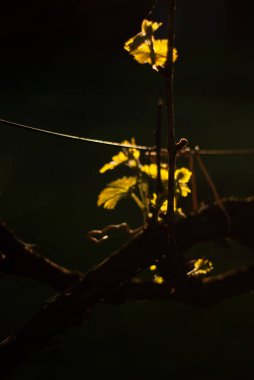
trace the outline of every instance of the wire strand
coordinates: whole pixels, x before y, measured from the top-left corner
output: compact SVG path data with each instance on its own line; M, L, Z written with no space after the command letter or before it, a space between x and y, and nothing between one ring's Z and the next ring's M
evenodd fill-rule
M113 147L117 147L131 149L135 148L135 149L147 152L151 158L156 155L156 147L140 145L125 144L104 140L88 138L80 136L73 135L56 132L38 128L6 120L0 118L0 124L2 125L14 127L29 130L35 132L54 136L83 142L105 145ZM195 154L198 152L199 155L223 155L244 155L248 156L250 155L254 155L254 149L251 148L247 149L200 149L196 147L195 149L191 149L187 147L179 151L179 155L184 155ZM166 157L167 153L167 149L162 147L161 152L162 157Z
M151 8L147 14L146 18L150 17L154 11L154 10L156 7L159 1L160 0L155 0L155 2L153 4Z
M95 139L78 136L61 133L42 129L37 128L30 126L17 123L1 119L0 120L0 124L9 126L16 127L40 133L51 135L58 137L86 142L91 143L113 146L124 148L134 148L138 150L149 151L154 149L155 148L140 145L136 145L119 143L110 141Z

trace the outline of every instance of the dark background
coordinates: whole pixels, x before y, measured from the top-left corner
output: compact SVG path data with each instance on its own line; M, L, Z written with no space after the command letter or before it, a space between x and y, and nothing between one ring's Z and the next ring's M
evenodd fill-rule
M135 136L139 144L152 144L157 100L164 92L162 79L147 66L138 65L123 49L123 43L139 31L141 22L153 5L153 1L97 1L11 1L1 4L0 21L1 58L0 63L0 117L41 128L94 138L118 141ZM9 379L61 379L74 378L151 379L157 377L176 379L193 376L199 379L231 379L248 376L254 370L253 295L247 295L223 303L206 311L184 305L159 302L131 304L114 307L100 305L95 309L93 317L82 329L71 329L12 375ZM132 204L123 202L113 213L96 207L97 195L106 183L114 178L114 174L99 175L98 170L116 151L112 148L64 140L27 131L0 126L0 215L25 241L34 242L45 255L68 267L84 271L105 257L121 243L120 239L106 243L104 247L96 247L86 240L86 231L124 221L135 227L141 223L140 215ZM247 0L178 1L176 33L176 45L179 51L179 59L175 66L175 95L176 133L178 138L186 136L192 146L199 145L203 148L253 148L253 82L254 78L253 3ZM0 277L0 335L2 339L34 315L43 301L54 294L54 290L31 280L4 276ZM253 170L254 159L250 157L206 158L206 163L221 195L247 196L254 193ZM222 249L215 243L208 243L191 250L194 257L204 255L214 260L217 272L249 261L251 254L246 250ZM167 23L167 1L159 0L151 18ZM200 199L207 201L212 200L211 192L201 177L199 191Z

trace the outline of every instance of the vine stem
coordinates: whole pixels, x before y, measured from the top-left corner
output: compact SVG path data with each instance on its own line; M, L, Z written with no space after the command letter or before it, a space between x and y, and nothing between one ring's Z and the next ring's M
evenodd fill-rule
M174 219L174 178L176 155L175 139L174 120L174 110L173 87L174 66L173 65L173 53L175 34L175 22L176 4L176 0L169 0L169 12L168 41L167 60L165 70L166 96L167 117L168 131L167 147L168 155L169 172L168 173L168 198L167 216L169 239L170 246L175 246Z
M175 24L176 4L176 0L169 0L168 33L168 40L167 59L164 73L166 89L166 102L167 114L168 136L167 141L168 163L168 194L167 198L168 202L167 211L168 235L168 248L170 253L170 257L167 257L165 264L167 268L165 268L166 273L168 273L169 280L177 287L181 287L183 283L183 278L185 277L183 269L182 261L177 251L175 233L174 197L175 189L175 181L174 177L175 173L176 159L177 151L176 147L174 123L174 82L173 84L174 74L173 54L175 35Z
M156 191L157 195L161 194L163 189L162 190L161 170L160 171L161 165L161 137L162 117L162 110L164 105L162 100L160 99L159 98L157 105L157 120L155 133L156 153L157 176L156 181Z

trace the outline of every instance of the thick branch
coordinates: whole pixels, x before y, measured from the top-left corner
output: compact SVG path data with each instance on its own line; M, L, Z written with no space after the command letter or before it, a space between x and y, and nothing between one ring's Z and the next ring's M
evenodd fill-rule
M230 231L223 230L223 223L226 222L223 213L215 205L208 205L202 208L195 214L190 215L186 220L176 223L178 234L178 246L183 252L196 243L202 240L209 240L227 235L243 244L253 248L254 244L254 237L252 233L254 220L253 217L253 208L254 198L250 198L245 200L224 200L223 204L230 211L233 224ZM83 275L83 273L69 270L40 255L33 245L25 243L15 235L15 233L8 228L5 223L0 221L0 272L15 275L29 277L47 284L58 290L63 290L69 287ZM237 223L237 215L239 215L239 223Z
M167 283L159 284L148 281L145 282L137 279L127 283L109 297L108 302L113 303L121 303L127 300L163 300L188 303L200 307L206 308L211 307L225 300L239 295L245 293L251 293L254 289L254 264L252 264L247 266L228 271L222 274L208 277L203 279L193 278L189 279L188 289L183 292L179 293L174 292Z
M0 272L22 276L30 277L43 282L58 290L64 290L70 286L79 279L80 273L67 269L55 263L39 254L33 245L25 243L21 240L7 227L5 223L0 221Z
M195 284L191 294L172 294L169 284L159 284L149 281L145 282L138 279L134 279L124 284L114 291L105 301L109 303L122 303L128 300L143 300L162 299L172 301L188 302L201 307L209 307L227 298L235 296L244 292L249 292L253 290L254 286L254 269L253 264L249 266L230 271L217 276L212 276L202 279L202 287L197 288L197 281L189 284L191 289L191 284ZM36 280L41 281L53 287L58 290L63 290L74 283L79 277L81 280L82 273L73 272L39 255L32 246L23 242L15 236L15 234L9 230L5 224L1 221L0 226L0 249L5 252L5 259L0 262L1 271L6 273L31 277ZM243 225L244 232L251 222L246 218L246 224ZM246 237L239 231L242 241L246 243ZM251 241L246 244L252 246ZM252 241L253 235L250 235Z
M35 317L16 333L5 340L0 346L1 365L0 370L0 378L10 372L26 359L30 355L44 346L52 338L70 326L80 324L95 304L108 298L114 291L136 275L142 269L146 268L149 264L163 255L168 244L167 237L167 230L165 226L155 226L147 228L124 246L99 265L93 268L69 289L49 300ZM219 206L213 205L205 206L196 214L189 217L176 224L176 233L178 249L185 250L202 240L209 240L222 236L229 236L249 246L254 248L254 223L253 219L254 205L254 197L244 201L236 201L232 200L224 201L224 205L231 219L231 231L228 231L227 221ZM194 292L192 291L193 283L189 292L193 300L200 290L200 284ZM214 286L215 292L219 293L221 289L210 283L210 289ZM175 293L175 297L181 297L181 294ZM230 281L228 287L229 291L231 286Z

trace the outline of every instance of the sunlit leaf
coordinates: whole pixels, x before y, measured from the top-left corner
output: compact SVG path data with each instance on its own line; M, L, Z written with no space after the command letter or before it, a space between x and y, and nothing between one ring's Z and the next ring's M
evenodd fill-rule
M155 21L150 21L146 19L145 18L142 22L141 29L142 33L147 36L149 37L150 36L162 25L162 23L154 22Z
M179 168L181 169L176 169L175 172L175 180L179 182L180 183L185 183L189 182L190 178L191 178L192 172L186 168L184 167Z
M167 59L168 41L167 39L154 39L154 32L163 24L147 20L143 20L141 28L141 32L135 36L131 38L124 44L124 48L133 56L136 61L142 64L150 64L153 68L157 70L157 67L164 67ZM174 47L173 52L173 62L175 62L178 56L176 49Z
M134 50L130 51L130 54L133 55L134 59L141 64L145 64L147 63L155 67L159 66L164 67L166 62L167 56L167 40L165 39L157 39L159 40L147 41L146 41L140 45ZM175 62L178 56L177 51L176 49L173 49L173 62Z
M153 46L155 54L155 61L154 65L164 67L166 62L167 54L167 39L159 39L153 41ZM173 62L175 62L177 60L178 56L177 50L174 47L173 52Z
M154 275L153 280L154 282L158 284L162 284L164 281L163 277L158 275Z
M207 259L203 258L199 258L201 259L196 260L194 264L194 268L189 272L188 273L189 276L194 276L205 275L211 271L213 270L213 266L212 262Z
M158 197L156 193L153 193L153 198L151 199L151 203L153 206L157 208L159 205L160 209L160 212L165 213L166 213L167 209L168 202L167 199L162 200L161 202L160 198L158 202ZM174 209L176 212L176 198L174 198Z
M155 164L152 164L148 165L144 165L141 167L141 171L145 173L153 179L156 179L157 177L157 165ZM160 172L161 176L161 180L163 181L167 181L168 179L168 169L165 167L161 167Z
M117 155L113 156L111 161L110 162L105 164L99 171L100 173L104 173L109 170L111 170L120 165L124 163L128 165L128 166L132 168L136 166L137 166L136 160L139 158L140 154L139 150L135 149L135 140L133 137L130 143L128 140L123 140L121 144L128 145L133 145L134 148L123 148L123 151L120 151Z
M167 212L168 202L166 199L161 206L160 209L160 210L162 213L166 213Z
M140 151L137 149L135 149L136 144L135 139L136 138L132 138L130 142L126 140L121 143L128 145L133 145L133 148L128 148L128 152L129 156L130 156L137 160L138 158L139 160L140 155Z
M191 194L191 189L189 188L187 184L189 181L191 177L192 173L187 168L183 167L181 168L176 170L175 173L175 180L177 184L177 188L176 191L183 197L187 197L190 192Z
M161 200L160 199L158 203L158 197L156 193L153 193L153 197L150 201L151 205L155 208L158 208L159 206L159 211L164 214L167 212L168 201L164 199L165 200ZM174 209L175 215L176 215L181 218L186 218L186 216L182 209L182 208L177 207L177 200L175 196L174 198ZM160 221L160 216L159 219Z
M124 45L124 49L131 53L135 50L141 45L145 42L146 38L147 37L141 34L143 33L140 33L126 41Z
M147 40L151 40L153 37L153 33L163 24L151 21L145 19L142 23L141 28L141 32L136 35L128 40L124 45L125 50L126 50L131 53L135 50Z
M106 188L102 190L98 197L97 206L102 206L106 209L114 209L117 204L121 199L129 194L134 186L136 185L136 177L125 177L118 179L109 183Z
M106 171L114 169L117 166L127 161L128 160L128 156L126 156L124 152L121 151L116 155L112 157L112 161L108 163L107 163L98 171L101 173L105 173Z
M191 194L191 189L189 188L187 184L183 183L180 183L179 185L180 189L180 193L182 197L187 197L190 192Z

